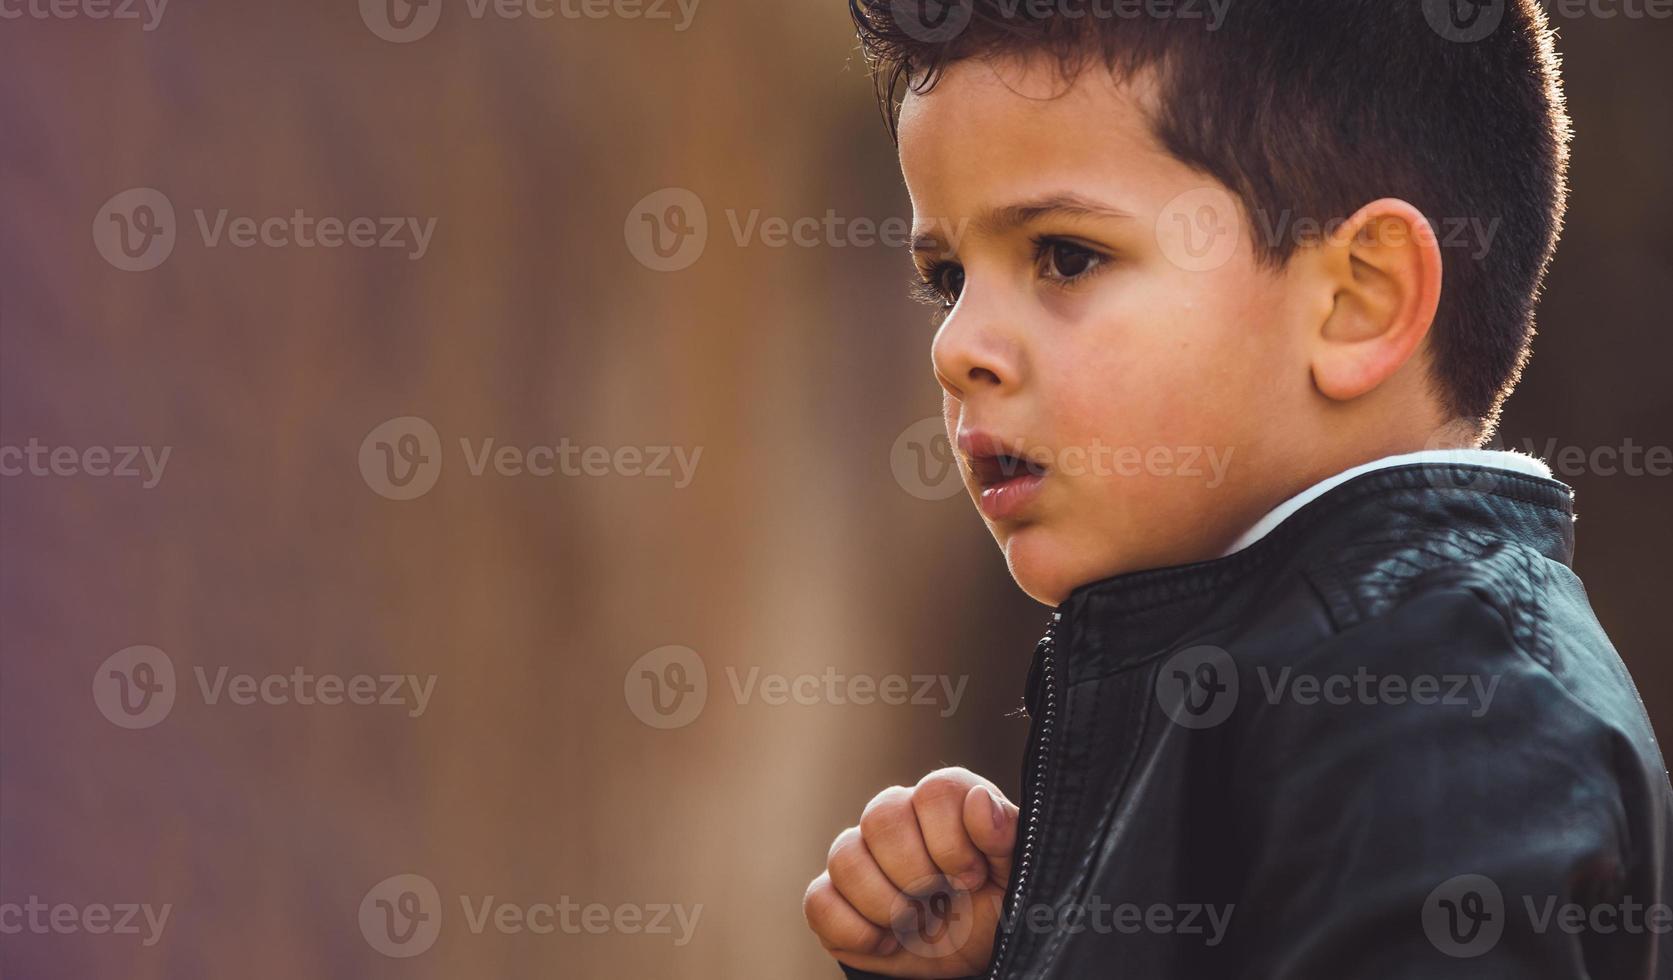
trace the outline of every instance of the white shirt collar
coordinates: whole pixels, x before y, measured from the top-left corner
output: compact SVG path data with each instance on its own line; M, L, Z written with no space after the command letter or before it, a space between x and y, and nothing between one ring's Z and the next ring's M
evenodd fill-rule
M1432 463L1491 467L1551 479L1552 471L1542 460L1519 452L1498 450L1468 449L1445 449L1420 451L1389 456L1353 467L1319 482L1282 502L1245 532L1224 554L1230 555L1255 543L1308 503L1337 486L1363 474L1380 469L1417 463Z

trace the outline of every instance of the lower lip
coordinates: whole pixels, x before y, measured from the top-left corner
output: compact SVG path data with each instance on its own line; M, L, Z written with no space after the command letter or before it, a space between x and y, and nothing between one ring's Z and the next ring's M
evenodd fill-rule
M1015 520L1037 497L1044 483L1044 475L1024 474L1009 479L1001 483L983 488L978 496L978 507L984 516L993 521Z

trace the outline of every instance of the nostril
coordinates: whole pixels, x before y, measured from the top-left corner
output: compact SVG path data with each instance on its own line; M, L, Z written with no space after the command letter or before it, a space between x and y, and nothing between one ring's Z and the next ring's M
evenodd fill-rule
M979 384L998 385L1000 380L996 373L989 369L980 366L971 368L969 374L972 381Z
M935 370L934 375L938 383L942 388L948 397L955 401L962 401L963 397L963 393L961 389L949 380L946 375L939 370Z

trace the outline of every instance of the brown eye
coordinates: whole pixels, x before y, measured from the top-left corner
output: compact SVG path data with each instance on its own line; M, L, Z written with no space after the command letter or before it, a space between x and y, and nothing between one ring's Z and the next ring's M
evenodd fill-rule
M915 300L934 309L937 320L948 313L956 304L964 285L964 271L958 264L950 262L937 262L922 268L910 283L910 293Z
M1092 269L1101 257L1090 250L1069 242L1057 241L1048 245L1046 257L1049 263L1048 274L1053 278L1072 280L1084 275Z
M946 306L950 307L955 304L962 291L965 274L961 266L948 264L942 267L936 274L936 288L943 298Z

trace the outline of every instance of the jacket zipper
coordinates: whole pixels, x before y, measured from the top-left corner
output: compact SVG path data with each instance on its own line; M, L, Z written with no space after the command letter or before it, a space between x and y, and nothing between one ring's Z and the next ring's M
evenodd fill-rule
M1040 722L1028 766L1029 775L1025 798L1027 810L1022 849L1018 860L1009 914L999 937L989 980L999 980L1010 946L1010 941L1022 909L1038 846L1041 824L1042 804L1053 732L1056 724L1057 706L1054 659L1056 632L1062 613L1055 610L1035 651L1040 655Z

